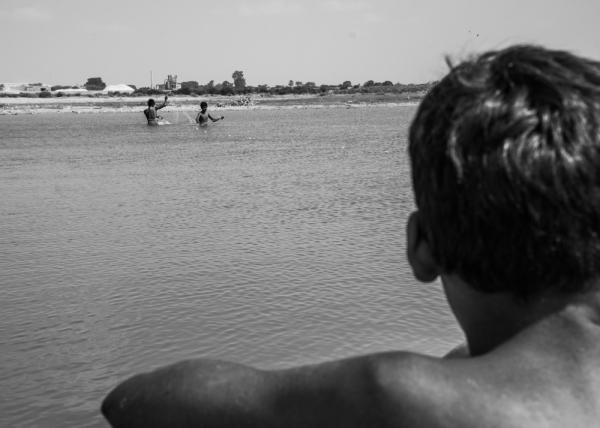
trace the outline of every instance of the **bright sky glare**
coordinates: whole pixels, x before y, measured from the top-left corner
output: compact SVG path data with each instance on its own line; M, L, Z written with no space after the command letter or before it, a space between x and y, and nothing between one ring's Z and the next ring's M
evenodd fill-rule
M338 84L349 79L354 84L369 80L408 83L420 83L439 79L446 71L444 55L458 59L475 52L503 47L516 43L534 43L568 50L600 60L600 0L227 0L173 0L161 2L134 0L52 0L2 0L0 4L0 36L3 42L0 82L42 82L48 84L80 85L90 77L101 77L108 84L125 83L148 87L152 71L153 83L162 83L167 74L177 74L179 81L195 80L201 83L231 81L233 71L242 70L249 85L287 85L289 80L322 84Z

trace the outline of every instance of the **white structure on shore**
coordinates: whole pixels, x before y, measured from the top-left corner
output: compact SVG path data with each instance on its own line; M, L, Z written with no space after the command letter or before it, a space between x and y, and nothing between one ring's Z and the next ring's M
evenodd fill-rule
M102 92L103 93L109 94L113 93L130 94L134 92L134 88L125 84L117 84L113 85L107 85Z
M83 88L67 88L63 89L58 89L52 92L56 94L62 93L64 95L75 95L79 94L79 95L88 93L87 89Z

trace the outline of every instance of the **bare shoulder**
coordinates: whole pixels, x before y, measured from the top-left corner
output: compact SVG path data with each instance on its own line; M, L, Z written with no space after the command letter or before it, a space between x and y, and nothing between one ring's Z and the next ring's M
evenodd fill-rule
M484 426L507 427L514 426L511 422L511 411L501 406L498 400L501 396L496 385L483 375L482 368L474 359L469 358L448 360L412 354L381 355L372 363L375 368L381 410L389 417L389 426L408 426L447 427L458 426L467 428Z
M593 426L600 415L598 403L598 389L584 382L577 369L568 370L567 364L555 355L546 355L531 348L514 350L510 348L492 351L484 356L473 358L441 359L411 354L393 354L377 356L373 363L381 409L390 420L390 426L465 427L493 426L498 427L582 427Z

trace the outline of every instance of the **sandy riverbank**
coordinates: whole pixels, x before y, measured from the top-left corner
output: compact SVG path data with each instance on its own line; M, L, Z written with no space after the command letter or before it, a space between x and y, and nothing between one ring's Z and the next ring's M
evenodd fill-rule
M392 105L411 104L417 103L421 98L404 94L329 94L324 96L316 95L251 96L246 97L234 96L170 96L167 111L197 111L201 101L208 101L211 110L262 109L285 108L321 108L345 106L349 108L363 106L388 104ZM47 113L96 113L119 112L133 112L143 110L146 105L147 97L78 97L58 97L46 98L8 97L0 98L0 115L36 114ZM159 103L162 97L158 96L153 96Z

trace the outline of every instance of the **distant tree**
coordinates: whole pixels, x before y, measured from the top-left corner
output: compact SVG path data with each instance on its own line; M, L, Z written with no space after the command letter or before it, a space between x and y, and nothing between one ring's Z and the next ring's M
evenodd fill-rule
M299 86L297 87L303 86L303 82L299 81L296 81L295 84L295 86Z
M231 95L235 93L234 86L233 84L227 81L222 81L224 82L220 85L221 87L219 93L222 95Z
M51 87L51 91L54 91L64 89L69 89L72 87L70 86L59 85L55 85Z
M102 80L100 77L90 77L92 78L88 78L86 84L84 85L87 90L103 90L106 86L106 85Z
M133 94L136 95L158 95L163 93L159 90L147 87L136 88Z
M233 80L233 84L237 92L244 92L246 87L246 81L243 74L243 71L234 71L232 75Z
M285 87L281 85L276 85L276 86L271 88L269 92L272 94L282 95L287 94L290 92L290 88L289 87Z
M393 86L393 83L391 81L387 80L388 81L385 81L381 84L384 86Z
M365 87L369 87L374 86L374 82L373 80L369 80L367 81L362 85Z
M191 94L200 95L204 95L208 94L208 91L206 85L199 85L196 89L192 89L191 92Z
M205 85L207 93L210 94L216 93L215 88L214 80L211 80Z
M266 93L270 90L269 89L268 85L264 84L262 85L258 85L257 90L257 92L262 93Z
M341 86L340 88L343 89L347 89L351 87L352 86L351 81L344 81Z
M0 84L0 91L3 91L5 88L4 84Z
M192 89L188 86L184 87L183 85L181 88L175 91L175 93L180 94L186 95L190 95L192 91Z
M136 85L130 84L126 85L129 86L133 89L134 89L134 91L137 89Z
M48 91L42 91L39 93L39 97L42 98L50 98L52 96L50 92Z
M288 85L289 87L293 87L294 85L294 84L293 80L289 80Z
M314 93L318 92L316 85L314 82L307 82L301 85L297 85L292 89L295 94L308 93ZM296 84L300 83L296 82Z

